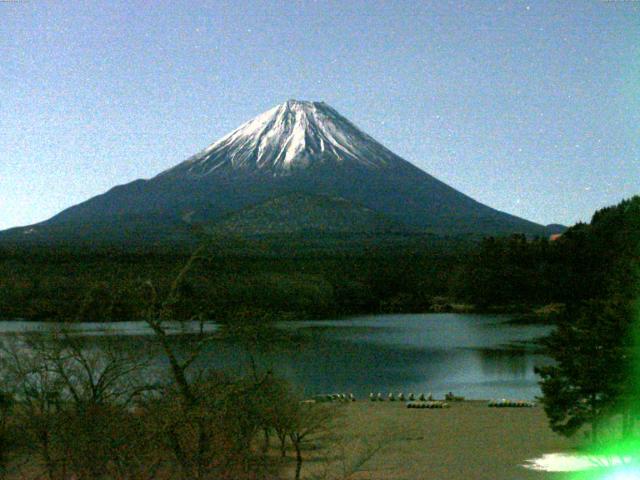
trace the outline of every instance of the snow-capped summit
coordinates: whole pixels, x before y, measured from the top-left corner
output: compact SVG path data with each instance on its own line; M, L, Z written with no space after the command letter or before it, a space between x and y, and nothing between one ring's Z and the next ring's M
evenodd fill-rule
M205 176L217 171L227 171L231 169L258 170L278 175L285 175L298 168L304 168L314 163L333 164L353 163L373 168L383 168L398 157L342 116L334 109L323 102L300 101L291 99L257 116L187 160L160 175L185 174L189 176Z

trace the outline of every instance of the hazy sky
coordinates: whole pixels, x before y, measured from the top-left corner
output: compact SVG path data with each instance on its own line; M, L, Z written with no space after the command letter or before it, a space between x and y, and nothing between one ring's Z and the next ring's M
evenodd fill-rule
M37 222L118 184L149 177L181 161L259 113L288 99L323 100L393 151L438 178L487 205L542 223L588 221L594 210L640 192L640 1L444 1L230 1L0 0L0 228Z

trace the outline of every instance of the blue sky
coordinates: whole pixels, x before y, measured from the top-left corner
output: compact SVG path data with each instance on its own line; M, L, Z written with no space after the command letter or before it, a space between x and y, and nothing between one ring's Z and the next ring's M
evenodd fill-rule
M34 223L119 184L151 176L173 166L257 114L288 99L323 100L396 153L445 182L487 205L542 223L588 221L594 210L640 192L640 2L636 1L373 1L116 1L17 0L0 2L0 228Z

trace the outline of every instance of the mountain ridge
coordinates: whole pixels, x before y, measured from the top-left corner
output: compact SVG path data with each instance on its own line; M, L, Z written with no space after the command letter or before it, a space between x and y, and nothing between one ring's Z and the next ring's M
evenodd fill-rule
M7 239L44 242L109 239L113 242L183 240L194 223L212 225L243 209L297 192L340 198L355 205L361 205L410 230L439 235L496 235L513 233L546 236L551 232L546 227L489 207L456 190L392 152L325 103L290 100L255 117L191 157L149 179L142 179L118 186L70 208L41 223L0 233L0 240Z

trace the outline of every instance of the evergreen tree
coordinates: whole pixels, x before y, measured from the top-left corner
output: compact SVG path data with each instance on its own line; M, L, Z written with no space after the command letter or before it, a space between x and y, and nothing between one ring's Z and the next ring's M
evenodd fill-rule
M624 435L631 435L638 412L639 374L640 329L635 313L639 298L640 248L640 197L636 197L596 212L590 225L578 225L567 232L559 243L568 268L564 280L573 292L567 299L567 308L558 319L556 330L545 340L547 354L557 362L552 366L538 368L537 373L541 376L542 402L553 430L570 436L586 424L591 426L592 440L597 440L599 425L604 418L617 414L622 414Z
M627 302L592 300L575 307L568 308L558 319L557 328L544 342L548 353L555 361L554 365L536 368L536 372L541 376L542 403L553 430L569 437L586 424L591 427L592 440L597 441L599 425L604 417L617 412L623 407L622 401L626 396L627 374L630 370L632 358L631 314Z

